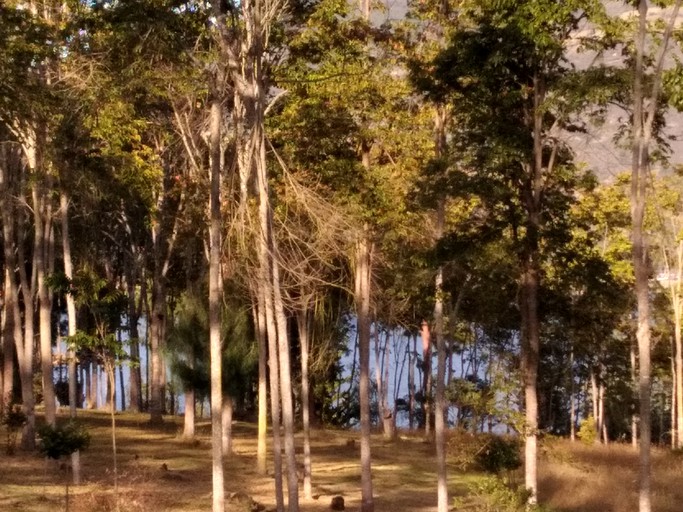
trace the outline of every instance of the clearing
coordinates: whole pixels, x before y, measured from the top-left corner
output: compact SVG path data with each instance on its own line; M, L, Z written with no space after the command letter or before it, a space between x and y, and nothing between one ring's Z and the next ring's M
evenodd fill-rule
M211 465L208 421L199 423L197 440L191 444L180 439L182 419L166 417L163 428L150 428L147 423L148 416L120 412L117 416L117 430L120 508L122 512L206 511L211 509ZM540 501L558 512L629 512L637 508L637 452L627 445L590 446L558 440L544 442L540 471ZM436 509L436 482L433 446L417 435L404 435L394 441L386 441L378 434L373 440L373 478L376 512L414 511L427 512ZM348 511L358 511L360 500L359 451L356 431L318 430L312 432L313 490L318 499L308 501L301 499L301 512L328 511L332 496L343 495ZM47 463L39 454L6 456L4 444L0 455L0 510L29 512L66 510L65 481L72 479L63 466ZM107 412L78 412L92 437L91 446L81 456L84 485L69 488L69 510L88 512L114 510L110 419ZM258 475L255 468L256 450L256 426L236 421L234 425L233 455L225 462L226 511L248 511L247 496L269 509L274 506L272 477ZM660 512L678 512L683 499L680 477L683 471L683 455L662 449L654 451L653 510ZM461 499L460 511L498 510L493 504L484 505L471 491L485 480L481 473L459 470L454 462L449 469L450 494Z

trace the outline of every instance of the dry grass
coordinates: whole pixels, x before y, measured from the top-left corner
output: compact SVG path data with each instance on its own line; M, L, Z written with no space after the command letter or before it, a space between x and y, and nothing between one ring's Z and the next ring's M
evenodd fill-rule
M587 446L579 442L572 444L566 441L555 441L551 450L542 458L539 470L540 478L540 500L556 510L564 512L630 512L638 509L638 452L629 445L620 444ZM652 453L653 467L652 483L653 491L652 500L653 510L657 512L678 512L682 510L683 490L680 479L683 472L683 456L666 449L654 448Z
M211 509L211 467L208 423L199 424L197 442L187 443L180 440L180 419L168 418L162 429L148 427L146 415L117 414L119 461L120 508L123 512L170 511L199 512ZM541 500L564 512L629 512L636 509L637 456L629 446L587 447L556 440L544 456L541 467ZM433 446L418 436L404 436L390 443L378 436L373 438L373 478L376 512L433 511L436 506L436 484ZM355 431L314 431L312 438L314 495L319 499L302 502L301 512L328 511L332 495L343 495L349 512L359 510L360 499L359 450ZM65 510L65 482L71 477L35 454L19 453L12 457L4 455L4 443L0 448L0 511L40 512ZM70 488L69 511L88 512L114 510L109 417L106 413L88 412L81 415L92 436L91 446L82 456L84 485ZM253 424L235 423L234 455L225 462L226 495L237 495L238 499L228 500L226 508L229 512L243 512L249 508L240 497L249 496L271 509L274 505L272 477L258 475L255 468L256 448L256 430ZM658 512L680 511L683 487L677 481L683 467L683 458L658 450L654 456L656 470L654 508ZM455 456L448 472L451 496L466 496L468 485L479 480L480 474L459 470ZM476 504L466 498L467 510L477 510Z

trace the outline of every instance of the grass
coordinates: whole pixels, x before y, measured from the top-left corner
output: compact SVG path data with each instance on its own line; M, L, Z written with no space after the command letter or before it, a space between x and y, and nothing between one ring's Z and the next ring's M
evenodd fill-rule
M180 418L166 418L163 428L150 428L146 415L117 414L120 508L124 512L150 511L205 511L211 509L211 464L208 420L199 424L197 441L189 444L180 438ZM615 445L604 447L554 441L544 449L540 467L540 500L559 512L629 512L637 509L637 453L629 446ZM425 512L435 510L436 488L434 447L416 435L405 435L389 443L379 435L373 438L373 483L376 512L412 511ZM65 510L65 483L71 476L57 464L48 464L37 454L18 453L13 456L4 455L4 442L0 448L0 511L36 512ZM360 502L359 446L348 441L357 437L357 432L328 430L312 432L314 501L301 500L302 512L327 511L334 495L344 495L347 510L357 511ZM113 482L109 418L107 412L80 412L92 438L90 448L81 455L84 485L69 488L69 511L92 512L114 510ZM249 496L269 509L274 506L272 476L261 476L256 473L256 425L237 422L234 426L234 454L225 461L225 482L228 512L249 510L243 496ZM683 455L656 449L653 454L654 469L653 510L660 512L677 512L683 499L683 487L679 482L683 466ZM477 511L477 501L468 496L468 488L482 480L481 473L461 470L454 462L449 469L450 495L462 497L463 510Z

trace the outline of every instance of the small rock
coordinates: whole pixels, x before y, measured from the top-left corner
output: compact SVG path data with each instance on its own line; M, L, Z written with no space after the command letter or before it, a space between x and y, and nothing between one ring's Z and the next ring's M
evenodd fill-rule
M331 502L330 509L336 511L341 511L345 510L345 505L344 498L341 496L336 496L332 498Z

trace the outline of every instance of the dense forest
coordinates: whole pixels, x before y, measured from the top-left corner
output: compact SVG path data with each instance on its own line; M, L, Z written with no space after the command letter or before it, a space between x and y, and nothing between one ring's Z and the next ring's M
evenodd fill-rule
M525 485L531 506L536 502L538 437L592 435L599 443L627 442L640 449L639 512L651 511L650 444L683 449L683 171L675 165L675 136L666 123L683 105L679 0L604 2L597 0L408 0L405 6L358 0L251 0L211 2L188 0L7 0L0 4L0 186L2 298L0 405L4 419L22 411L21 447L36 448L36 412L50 426L87 408L114 407L147 414L153 426L184 409L184 437L194 437L196 415L212 418L213 512L224 511L223 459L230 451L232 418L258 422L258 471L273 457L277 510L299 511L298 464L304 464L303 496L311 497L310 429L315 425L359 428L362 512L373 512L371 431L376 428L392 439L399 429L421 430L434 444L438 469L438 511L448 511L446 440L453 429L510 435L523 441ZM568 141L578 134L601 145L599 151L623 151L633 156L619 173L605 173ZM294 433L304 430L303 457L295 450Z

